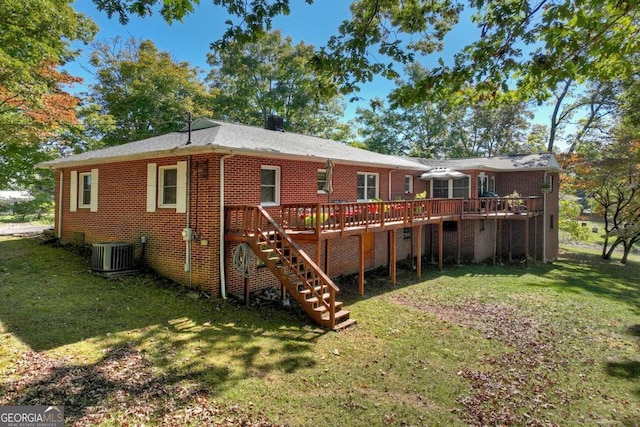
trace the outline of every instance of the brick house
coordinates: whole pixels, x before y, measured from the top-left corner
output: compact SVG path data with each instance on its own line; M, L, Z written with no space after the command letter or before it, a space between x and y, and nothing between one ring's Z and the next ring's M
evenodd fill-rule
M364 270L388 265L393 285L397 260L412 259L419 275L425 256L442 266L444 262L474 262L510 258L552 261L557 258L558 176L560 169L553 154L440 161L404 158L371 152L324 139L269 129L265 129L198 118L190 129L46 162L39 166L56 170L56 205L55 232L62 241L84 244L127 242L134 245L136 258L159 273L179 283L203 289L215 296L240 295L261 287L279 285L302 306L317 323L331 328L349 325L348 313L335 298L338 289L329 277L360 272L359 291L364 292Z

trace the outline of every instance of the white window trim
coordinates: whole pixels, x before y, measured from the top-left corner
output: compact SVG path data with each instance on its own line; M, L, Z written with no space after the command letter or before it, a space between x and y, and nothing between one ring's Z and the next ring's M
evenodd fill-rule
M453 199L453 195L454 187L453 185L454 181L453 177L452 178L448 179L447 187L448 189L447 194L448 192L448 199ZM468 185L467 198L471 198L471 176L469 175L465 175L465 177L468 181ZM430 194L431 198L434 198L433 194L434 188L434 183L435 179L431 179L430 182ZM461 178L456 178L459 179L463 179Z
M90 208L91 206L92 193L93 181L92 172L84 172L78 174L78 208ZM90 197L89 203L84 203L84 190L85 192L84 183L84 178L88 176L91 177L91 184L89 189L89 193Z
M261 170L271 170L275 171L275 201L265 202L261 201L260 206L280 206L280 184L281 170L280 166L265 165L261 165ZM261 200L262 188L262 181L260 184L260 198Z
M98 169L92 169L91 172L86 172L78 173L78 171L73 170L70 174L70 212L76 212L78 208L88 209L92 212L98 212L98 183L99 173ZM83 203L84 176L91 176L90 203Z
M326 182L326 169L319 169L318 168L317 173L321 173L321 172L325 173L325 184ZM317 192L317 194L326 194L326 191L322 190L323 189L318 189ZM317 175L316 176L317 178Z
M177 208L177 200L178 186L176 183L176 203L170 204L172 203L166 203L168 204L163 203L164 197L164 172L167 170L176 170L176 174L178 174L178 169L177 165L170 165L166 166L160 166L158 169L158 208Z
M366 176L368 175L374 175L376 180L375 188L375 195L374 199L378 199L379 197L380 185L379 173L369 172L357 172L357 176L364 175L365 177L365 181L364 179L365 187L365 192L364 190L365 195L365 197L368 192L367 181ZM364 198L366 199L357 199L357 201L362 202L370 200L369 198ZM356 193L357 191L357 180L356 182Z
M413 175L405 175L405 184L404 182L405 190L405 194L411 194L414 192L413 189L414 184ZM407 177L409 180L409 188L407 191Z

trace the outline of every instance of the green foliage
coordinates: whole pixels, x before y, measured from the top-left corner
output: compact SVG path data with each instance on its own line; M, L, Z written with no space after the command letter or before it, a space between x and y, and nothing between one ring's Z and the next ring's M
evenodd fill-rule
M36 0L24 1L0 0L0 188L28 185L38 178L34 170L35 164L55 154L55 146L61 145L60 134L65 128L77 122L75 109L79 100L67 93L67 87L80 80L61 71L59 67L76 57L78 52L71 49L71 42L89 42L97 30L96 25L85 16L75 12L67 0Z
M230 42L223 48L214 48L208 56L208 62L212 67L207 79L211 86L220 92L213 104L213 109L220 118L249 125L264 127L269 116L276 115L283 118L285 130L339 140L349 139L349 127L341 122L344 106L342 99L331 87L331 82L316 75L309 64L314 52L314 47L303 42L293 46L291 37L283 37L279 31L263 34L251 43Z
M318 216L314 213L311 214L307 216L305 216L304 221L306 227L315 227ZM320 219L320 224L324 224L327 220L329 217L329 215L325 213L321 213L319 217Z
M159 51L151 40L140 41L133 39L124 41L118 37L109 42L98 42L94 44L90 62L96 68L97 82L92 86L83 113L88 138L88 148L121 144L180 129L186 124L186 112L192 112L194 117L213 115L209 108L216 92L210 93L199 77L199 71L186 62L175 62L167 52Z
M572 239L578 241L585 241L589 240L591 232L590 228L582 226L581 221L578 220L582 209L582 207L576 200L560 200L559 205L559 211L558 226L560 230L567 232Z

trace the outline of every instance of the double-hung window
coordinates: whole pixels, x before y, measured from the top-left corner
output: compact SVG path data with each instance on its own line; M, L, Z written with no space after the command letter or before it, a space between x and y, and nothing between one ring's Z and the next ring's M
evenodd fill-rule
M469 177L461 177L463 178L445 179L432 179L432 191L431 193L433 198L470 198L470 181Z
M405 187L404 192L407 194L413 193L413 176L411 175L405 175Z
M163 166L159 167L159 207L165 208L176 207L177 199L177 190L178 186L177 177L178 175L177 166L174 165L170 166Z
M92 174L90 173L79 173L79 202L78 206L81 208L90 208L91 204L91 198Z
M261 206L275 206L280 204L280 167L276 166L261 166Z
M98 209L98 169L93 169L89 172L80 172L73 170L70 174L70 211L75 212L79 208L88 209L92 212L96 212Z
M155 163L151 163L147 164L147 212L156 212L156 208L167 209L175 209L175 213L186 213L187 201L187 161L178 161L176 164L159 166Z
M432 182L432 198L449 198L449 180L434 179Z
M325 187L327 180L326 169L318 169L317 172L317 193L320 194L325 194Z
M375 173L358 172L357 179L357 199L361 201L377 199L379 197L378 180L379 175Z

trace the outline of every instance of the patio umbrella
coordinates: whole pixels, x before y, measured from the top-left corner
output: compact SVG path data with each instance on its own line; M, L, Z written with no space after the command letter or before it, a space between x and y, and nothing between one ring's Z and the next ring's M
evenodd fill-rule
M462 178L466 176L466 175L460 172L446 168L435 168L427 172L423 173L419 178L425 180L436 179L449 179Z
M333 163L331 159L327 159L326 166L326 180L323 189L326 192L328 200L329 201L330 194L334 193L333 192L332 178L333 172Z

